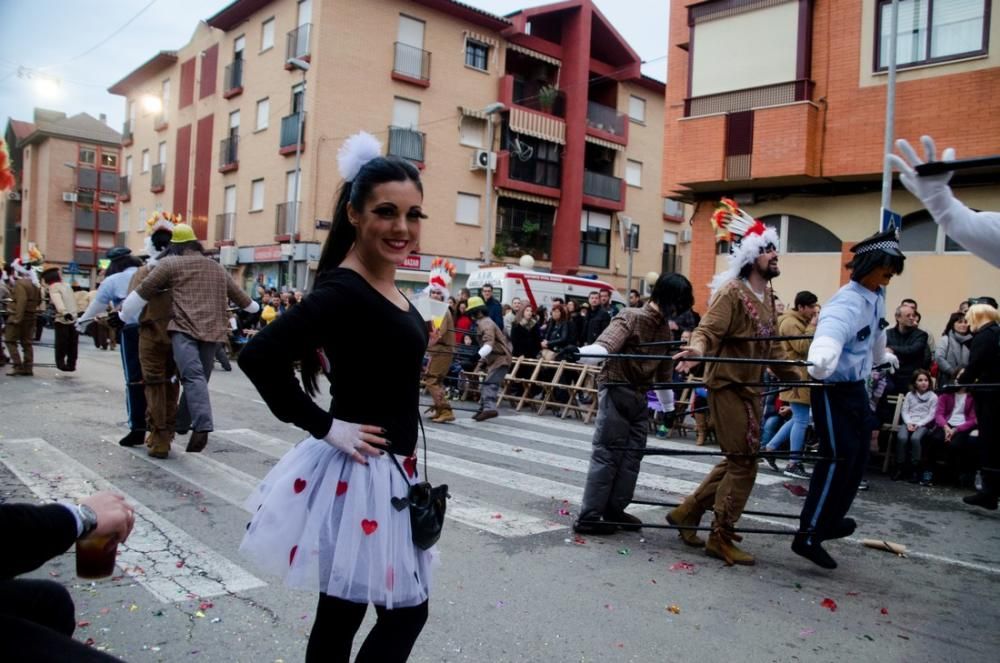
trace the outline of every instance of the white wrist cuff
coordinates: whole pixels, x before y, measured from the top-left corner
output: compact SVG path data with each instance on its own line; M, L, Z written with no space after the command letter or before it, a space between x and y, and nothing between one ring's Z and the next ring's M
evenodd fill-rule
M481 359L485 359L488 355L492 353L493 349L490 344L484 344L479 348L478 354Z
M601 363L605 357L609 354L607 348L597 343L578 348L581 355L579 363L594 365ZM586 356L589 355L600 355L600 357L594 356Z

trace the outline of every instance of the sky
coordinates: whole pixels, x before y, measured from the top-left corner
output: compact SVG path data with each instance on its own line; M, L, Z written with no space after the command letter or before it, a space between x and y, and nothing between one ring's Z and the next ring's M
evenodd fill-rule
M107 93L106 89L161 50L176 50L188 42L198 23L229 4L230 0L100 0L88 3L77 0L0 0L0 117L31 121L36 106L74 114L85 111L95 117L106 113L110 125L120 130L124 117L124 98ZM643 67L644 74L665 81L669 4L666 0L594 0L597 6L644 61L653 61ZM463 0L467 3L500 16L525 8L548 4L554 0ZM38 89L43 86L50 88L47 94Z

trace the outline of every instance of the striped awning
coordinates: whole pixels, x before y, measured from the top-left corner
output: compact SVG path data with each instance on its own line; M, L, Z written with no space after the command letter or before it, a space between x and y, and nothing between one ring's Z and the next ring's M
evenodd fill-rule
M498 197L509 198L522 201L555 207L559 207L559 201L560 200L503 188L498 188Z
M490 54L494 67L498 62L499 40L495 38L479 33L473 31L465 30L464 33L466 40L470 39L485 45L489 46ZM463 42L462 55L464 57L466 45Z
M544 62L551 64L557 67L561 67L561 62L556 58L552 57L531 49L512 43L508 43L507 48Z
M528 111L513 106L509 113L509 126L511 131L524 134L544 140L561 144L565 144L565 124L563 120L557 118Z
M486 119L486 114L480 109L469 107L462 106L458 106L458 109L461 115L466 116L482 119Z
M585 135L585 141L599 146L618 151L625 151L625 146L621 145L621 144L609 141L589 135Z

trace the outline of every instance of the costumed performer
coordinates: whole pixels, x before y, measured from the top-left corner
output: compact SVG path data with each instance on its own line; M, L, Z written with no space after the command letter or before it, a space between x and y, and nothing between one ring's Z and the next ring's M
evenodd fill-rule
M497 410L500 387L509 370L512 360L510 342L500 326L495 323L490 316L488 307L484 299L478 296L473 296L468 299L466 313L475 321L479 360L476 370L482 370L487 374L480 386L480 408L472 417L476 421L482 421L499 416Z
M12 301L8 305L8 315L4 331L4 338L12 366L7 376L33 376L33 346L38 308L42 300L42 295L34 265L42 260L42 255L35 247L31 247L26 262L19 257L11 262L11 275L13 282L10 288Z
M62 371L71 372L76 370L79 334L76 329L75 324L78 315L77 302L75 294L70 286L62 281L60 267L56 265L47 265L41 271L41 278L48 288L49 298L55 310L56 314L53 322L55 339L54 346L56 367Z
M248 508L255 513L240 548L243 554L293 587L319 593L318 608L307 648L306 661L347 661L369 603L376 605L377 622L366 638L356 660L386 662L405 661L427 618L431 565L436 549L420 550L413 542L409 511L396 509L392 500L404 499L417 476L415 449L418 431L419 385L428 335L423 317L395 285L396 267L419 244L423 194L418 170L408 160L382 156L380 143L366 132L349 138L337 154L343 182L333 215L333 227L322 252L314 288L304 299L255 335L239 355L239 363L276 417L311 434L281 459L247 501ZM332 400L329 413L309 398L317 392L316 376L321 365L330 379ZM301 360L303 389L295 380L294 363ZM388 454L401 458L405 473Z
M453 360L456 343L452 314L445 304L443 316L440 322L432 321L428 349L430 355L425 374L425 385L433 401L433 423L446 423L454 421L455 417L450 401L446 398L444 384ZM431 299L444 303L450 295L448 288L455 273L455 265L437 256L432 262L429 278L428 295Z

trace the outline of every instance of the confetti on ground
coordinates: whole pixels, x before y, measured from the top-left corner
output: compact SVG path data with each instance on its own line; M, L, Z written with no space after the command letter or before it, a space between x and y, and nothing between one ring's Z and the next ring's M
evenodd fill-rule
M800 583L796 582L793 586L797 589L802 589L802 585Z
M52 577L59 577L60 575L61 574L57 571L50 571L49 574Z
M570 515L570 511L564 508L562 508L558 510L558 515L563 516L568 516Z
M502 514L498 513L491 515L492 519L502 519Z
M866 635L865 633L864 638L870 641L874 642L874 638L867 634Z
M200 603L199 608L201 610L206 610L214 607L213 603L208 601L204 601Z
M504 601L497 601L496 606L497 608L501 608L505 606L506 605Z
M203 618L205 617L205 613L203 611L199 610L195 613L195 617L199 618Z
M614 610L614 607L610 604L605 604L604 607L609 610Z
M162 610L157 610L151 614L153 614L153 616L159 617L162 617L164 614Z
M185 563L183 560L181 560L175 563L177 568L181 568L184 567Z
M671 571L685 571L692 572L695 568L695 564L685 561L678 561L673 564L669 567Z
M131 612L133 612L139 609L137 605L133 603L133 604L130 605L129 610Z
M652 584L657 584L657 581L655 579L651 579Z
M578 535L577 535L573 537L573 541L572 542L577 545L584 545L586 544L586 540L582 537Z
M789 492L796 496L800 497L804 497L808 494L808 490L804 487L800 485L785 482L783 485Z
M829 598L825 598L820 602L821 607L825 608L834 613L837 609L837 604L833 599Z
M799 636L803 638L811 636L815 634L815 629L811 628L805 628L800 631Z
M628 556L630 553L630 549L628 548L622 548L617 551L620 555L624 556Z
M99 610L99 614L104 615L106 615L110 613L110 608L104 607L106 608L102 608Z
M680 614L681 610L681 608L676 604L670 604L667 608L666 607L667 611L675 615Z
M77 623L78 628L79 627L86 627L90 625L90 622L86 620L82 620Z
M848 596L852 596L852 597L861 595L860 594L860 592L852 591L850 591L845 594Z
M219 617L216 617L211 620L211 623L216 624L214 623L219 623L223 620Z
M886 607L882 607L879 612L883 615L888 615L889 613L888 609Z

